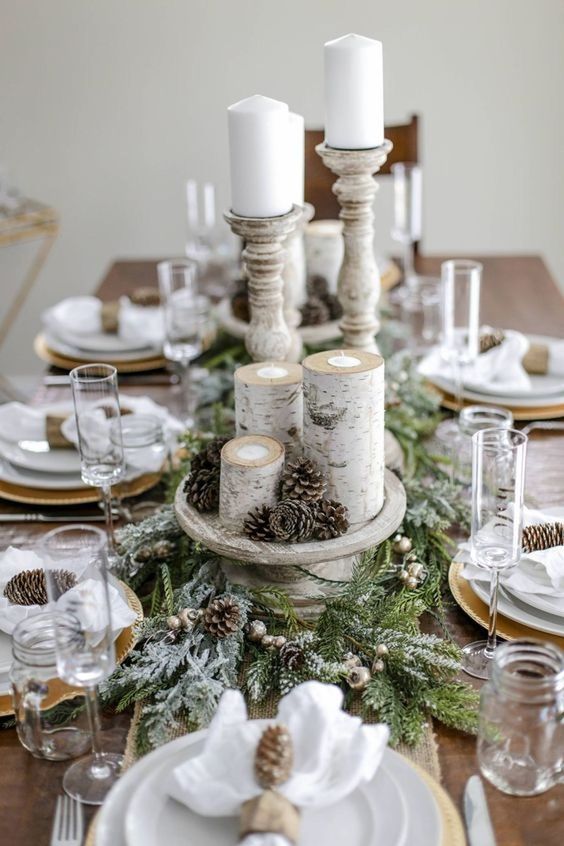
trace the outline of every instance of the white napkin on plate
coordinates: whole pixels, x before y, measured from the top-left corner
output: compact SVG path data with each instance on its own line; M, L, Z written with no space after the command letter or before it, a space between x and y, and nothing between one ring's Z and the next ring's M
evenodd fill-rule
M548 344L549 351L547 372L551 375L564 377L564 340L560 341L553 341Z
M0 438L6 441L17 443L21 440L40 441L46 440L46 430L45 426L46 412L43 408L29 406L19 402L8 402L0 405Z
M313 681L302 683L280 700L276 722L288 727L293 742L294 762L292 776L276 790L298 807L324 807L339 801L352 792L362 782L371 780L379 766L388 741L389 731L386 725L364 725L361 720L342 711L343 692L335 686ZM263 792L254 777L254 758L257 745L264 729L264 722L249 720L243 696L239 691L229 690L223 694L215 716L210 725L202 754L176 767L169 777L167 790L172 797L202 816L238 816L242 804ZM287 839L278 834L247 836L243 842L246 846L287 846Z
M517 566L506 572L502 570L500 574L500 583L509 589L524 594L542 594L564 598L564 545L544 550L523 554ZM564 522L564 507L559 507L537 510L524 507L524 525L528 526L548 522ZM470 545L466 543L460 546L456 560L465 563L462 575L468 580L489 581L490 576L489 571L472 563L470 559Z
M48 605L21 606L12 604L4 595L4 589L11 578L21 571L44 568L44 559L33 550L25 550L10 546L0 556L0 629L10 635L17 624L28 617L49 609ZM100 611L103 587L101 582L96 582L91 578L86 578L61 596L55 604L55 608L60 609L68 607L73 598L80 597L80 604L83 610L80 615L81 621L87 631L97 632L100 626ZM123 628L132 625L136 618L135 612L130 608L114 585L108 584L108 592L112 629L116 636ZM87 576L88 561L84 560L82 567L76 562L72 569L80 580L80 575ZM83 601L86 595L90 595L91 601L88 605Z
M513 390L521 392L531 390L531 381L522 364L522 360L529 347L529 340L522 334L513 330L506 330L504 340L501 344L478 356L475 362L464 367L462 373L464 387L476 390L496 388L508 392ZM435 377L452 380L452 366L442 355L441 349L437 347L422 359L419 365L419 372L431 380ZM482 332L491 331L489 327L482 327Z
M43 314L43 324L50 332L71 344L80 344L80 336L98 334L103 332L101 316L102 301L91 295L65 298ZM158 346L162 344L164 337L163 312L161 307L149 307L134 305L127 296L119 299L120 306L118 328L118 337L128 341L143 342L150 346Z

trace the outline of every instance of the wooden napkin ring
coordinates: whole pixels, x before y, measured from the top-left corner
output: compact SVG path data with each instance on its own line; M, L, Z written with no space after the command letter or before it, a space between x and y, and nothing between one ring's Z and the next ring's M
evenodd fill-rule
M119 315L120 305L118 301L111 301L109 302L103 302L101 309L101 320L103 332L111 334L117 334L119 327Z
M51 449L57 449L66 448L64 449L74 448L74 446L64 435L61 428L67 417L66 415L51 415L47 414L45 420L46 439Z
M536 374L543 375L548 372L549 356L549 348L545 345L532 343L522 361L523 366L528 374Z
M261 794L247 801L241 806L240 825L240 840L244 839L247 835L257 833L263 834L270 833L283 835L290 843L296 846L298 840L300 821L300 812L292 803L281 794L273 790L266 790Z

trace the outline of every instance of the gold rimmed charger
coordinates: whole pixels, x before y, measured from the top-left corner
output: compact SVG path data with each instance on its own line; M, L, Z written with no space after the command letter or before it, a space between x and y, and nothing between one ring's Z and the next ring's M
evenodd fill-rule
M132 625L122 630L115 643L117 664L123 662L132 649L135 643L135 628L143 619L143 609L140 601L134 592L124 583L120 581L120 586L124 592L129 606L136 614L136 619ZM49 695L43 703L42 711L83 693L83 689L70 686L58 679L49 683ZM0 718L14 714L11 694L0 696Z
M119 373L130 373L154 370L166 367L167 362L163 355L154 355L127 360L115 360L103 353L92 353L81 358L74 358L55 351L50 348L43 333L39 333L34 340L34 350L40 359L47 363L68 371L76 367L92 361L96 361L114 366Z
M478 404L499 407L500 405L509 410L513 415L514 419L518 421L541 420L555 419L564 416L564 403L528 407L510 404L501 398L498 398L487 401L482 399L478 400L464 399L463 402L464 407ZM459 411L460 407L454 396L435 385L431 383L431 387L439 394L442 406L453 411Z
M101 499L100 489L91 486L71 489L44 489L19 485L0 480L0 497L11 501L34 505L49 506L81 505L96 502ZM120 483L112 489L115 496L122 498L134 497L147 491L156 485L161 480L163 470L156 473L146 473L134 479Z
M462 577L463 563L453 562L449 570L449 585L454 598L459 606L475 621L486 629L488 628L489 610L487 605L473 591L468 581ZM507 640L527 638L539 638L564 648L564 637L541 631L509 619L498 612L497 621L497 632L499 636Z

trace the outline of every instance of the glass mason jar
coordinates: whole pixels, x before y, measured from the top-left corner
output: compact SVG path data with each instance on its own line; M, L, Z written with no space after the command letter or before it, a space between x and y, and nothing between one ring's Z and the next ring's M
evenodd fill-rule
M460 439L457 448L455 473L458 480L464 484L470 485L472 481L472 436L480 430L488 428L504 428L508 429L513 427L513 415L508 409L500 407L476 405L471 405L461 409L459 416Z
M481 691L478 743L478 761L482 774L501 791L515 796L530 796L544 792L557 783L564 773L564 652L554 645L530 639L501 644L496 650L490 678Z
M35 757L55 761L73 758L84 754L90 747L90 737L83 695L73 693L72 689L57 677L53 615L48 612L31 615L17 625L12 635L13 662L10 675L17 733L21 744Z

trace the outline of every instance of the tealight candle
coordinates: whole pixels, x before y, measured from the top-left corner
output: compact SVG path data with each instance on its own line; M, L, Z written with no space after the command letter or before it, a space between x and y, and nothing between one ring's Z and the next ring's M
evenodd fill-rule
M238 368L234 375L236 430L237 435L254 434L271 435L281 441L289 453L300 447L303 427L303 410L302 369L301 365L287 362L260 362Z
M328 359L328 363L336 367L342 368L346 368L355 367L362 364L361 360L354 356L350 355L346 355L344 351L341 351L339 355L333 356Z
M262 459L268 455L268 449L264 446L260 444L250 442L252 443L246 443L235 450L235 454L237 458L249 461L252 461Z
M273 505L277 500L281 476L283 471L285 452L283 444L275 438L259 435L248 435L232 439L223 448L221 453L219 515L224 526L242 532L244 520L254 508L264 505Z
M282 378L288 375L288 370L282 366L276 366L270 362L269 364L262 366L256 371L256 375L265 379L277 379Z

